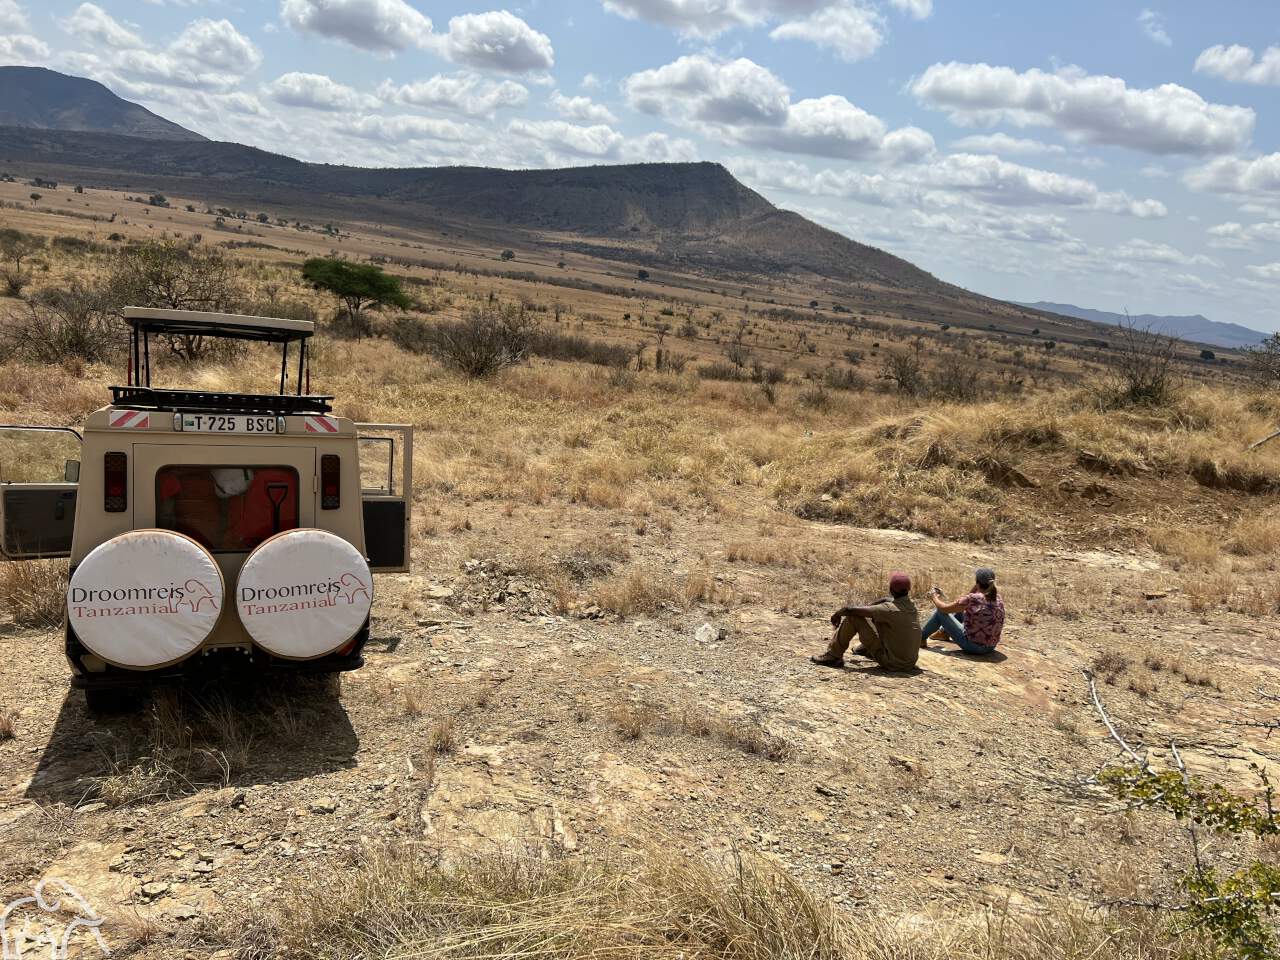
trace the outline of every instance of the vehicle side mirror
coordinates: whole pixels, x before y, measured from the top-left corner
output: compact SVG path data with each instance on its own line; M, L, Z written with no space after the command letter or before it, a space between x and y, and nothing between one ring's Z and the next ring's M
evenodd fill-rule
M80 468L80 461L76 460L66 460L64 468L64 482L76 484L79 482Z

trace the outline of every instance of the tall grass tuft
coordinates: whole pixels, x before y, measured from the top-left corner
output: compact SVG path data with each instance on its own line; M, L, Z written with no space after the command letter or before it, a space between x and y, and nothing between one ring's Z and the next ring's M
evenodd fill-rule
M68 579L68 568L64 561L52 560L48 561L16 561L0 564L0 609L9 615L16 624L26 627L47 628L60 624L64 608Z
M1032 917L997 909L961 916L917 914L908 919L844 913L773 862L735 852L718 863L682 853L675 842L664 845L638 843L586 861L505 853L477 854L447 865L407 848L370 853L353 871L299 882L267 914L230 918L220 939L247 960L289 955L324 960L414 958L418 960L478 960L501 957L549 960L958 960L1183 960L1205 955L1199 944L1167 935L1161 919L1142 912L1094 912L1061 902Z

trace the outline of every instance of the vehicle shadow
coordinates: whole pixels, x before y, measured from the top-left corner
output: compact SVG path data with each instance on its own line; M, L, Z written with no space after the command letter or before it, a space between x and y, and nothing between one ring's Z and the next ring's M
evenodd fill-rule
M101 799L113 805L174 799L206 789L286 782L354 766L358 740L333 678L298 678L223 679L216 683L175 685L140 694L135 708L118 715L96 716L88 712L82 692L69 690L24 796L31 800L75 805Z

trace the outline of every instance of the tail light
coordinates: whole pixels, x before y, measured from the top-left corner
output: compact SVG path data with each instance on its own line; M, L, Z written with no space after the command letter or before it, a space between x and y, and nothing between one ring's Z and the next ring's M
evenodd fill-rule
M104 455L104 511L110 513L118 513L126 511L128 502L127 455L122 452L109 452Z
M321 455L320 481L321 491L321 508L326 510L339 509L341 502L341 481L340 477L341 463L340 456L332 454Z

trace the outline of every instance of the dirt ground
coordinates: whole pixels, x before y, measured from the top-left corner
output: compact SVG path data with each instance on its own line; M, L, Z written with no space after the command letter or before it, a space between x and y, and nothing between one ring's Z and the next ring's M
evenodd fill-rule
M617 838L658 832L689 852L750 848L774 858L851 910L934 912L1006 905L1030 911L1063 896L1090 902L1152 894L1186 859L1170 821L1123 811L1084 779L1117 752L1090 705L1081 667L1100 664L1102 694L1127 737L1158 748L1175 738L1193 768L1243 785L1253 762L1280 773L1277 746L1231 722L1258 716L1257 691L1280 689L1271 660L1280 632L1276 619L1188 613L1158 556L1015 546L977 548L894 531L849 528L760 514L740 518L738 530L688 517L669 530L625 528L591 508L527 508L510 515L473 511L473 530L418 542L415 575L382 579L365 669L342 677L340 694L326 684L192 690L116 720L92 720L67 684L58 634L5 628L0 700L15 713L15 737L0 743L0 895L17 898L42 877L65 877L106 917L102 930L116 955L207 956L201 933L247 910L269 906L280 886L348 864L368 845L414 843L441 853L519 846L553 854L601 849ZM956 593L979 564L997 567L1011 616L999 656L974 660L934 642L914 674L893 674L858 659L842 672L811 666L846 573L862 570L853 589L870 589L871 571L901 566ZM588 606L560 616L527 559L536 554L579 577L605 575L611 549L662 576L719 560L700 600L647 615L613 616ZM159 730L220 756L206 780L168 778L155 797L126 780L164 761L156 746ZM730 560L767 524L790 550L786 564Z
M304 877L319 881L388 843L444 857L502 849L586 857L641 836L696 855L757 850L851 912L913 917L1159 897L1188 864L1184 836L1166 816L1126 811L1087 779L1119 753L1091 703L1082 668L1093 668L1108 711L1131 742L1162 750L1175 740L1192 770L1247 791L1258 786L1252 764L1280 777L1280 746L1244 722L1275 718L1280 624L1275 573L1280 465L1240 452L1274 423L1273 407L1230 391L1192 393L1182 412L1101 419L1064 403L1035 424L1039 391L1100 375L1095 349L1065 339L1051 351L1031 331L958 329L885 311L800 321L768 311L833 297L812 287L709 290L703 277L636 283L615 264L574 259L565 274L585 289L468 272L504 268L484 245L379 233L367 224L339 249L381 255L449 253L459 272L406 268L432 319L454 319L490 297L534 300L564 333L689 353L698 364L722 360L735 335L789 377L776 399L754 385L537 361L490 384L463 383L385 340L317 340L317 382L340 396L335 412L357 419L415 424L414 575L380 577L366 667L332 683L213 684L160 693L124 717L93 719L68 683L60 633L0 621L0 904L28 895L42 879L66 879L104 919L101 931L114 956L216 957L239 918L278 906L281 893ZM977 566L995 566L1010 616L999 656L973 659L934 642L913 674L890 673L856 658L841 672L813 666L837 604L882 596L889 569L912 572L923 613L930 584L959 594ZM110 233L277 241L236 253L259 294L333 308L299 283L296 260L335 249L331 236L250 225L243 237L212 229L207 214L151 209L97 189L22 206L30 187L4 184L0 224L111 246ZM924 335L999 374L1003 408L894 397L876 379L882 354ZM119 370L7 364L0 405L19 422L81 423ZM102 269L101 258L50 249L32 287L53 288ZM925 531L975 519L973 542L865 526L873 512ZM196 372L207 389L255 389L244 365ZM817 377L849 368L867 383L806 402ZM520 250L515 268L560 276L554 256ZM972 464L960 457L987 444L1006 459Z

